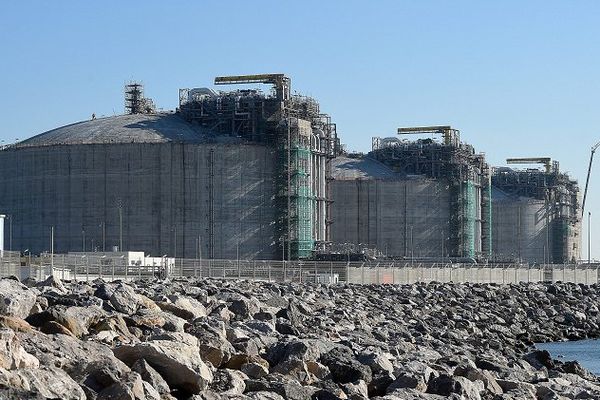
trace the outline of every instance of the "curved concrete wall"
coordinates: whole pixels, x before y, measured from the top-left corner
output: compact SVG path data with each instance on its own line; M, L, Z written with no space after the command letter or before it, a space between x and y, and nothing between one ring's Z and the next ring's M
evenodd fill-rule
M491 203L493 208L492 229L492 241L493 251L496 255L526 262L552 262L552 252L547 250L553 247L553 236L549 228L551 226L552 216L546 212L547 208L543 200L529 199L509 199L495 200Z
M333 180L332 185L332 219L331 238L334 243L347 243L362 244L374 247L391 256L438 257L452 255L449 247L450 225L450 195L445 182L438 180L421 179L411 180L394 180L359 179L355 180Z
M157 256L197 257L199 240L203 258L243 258L271 259L277 256L275 233L274 178L276 158L271 148L258 145L147 143L125 144L64 145L9 149L0 152L0 211L13 217L13 250L29 249L34 253L50 250L51 226L55 228L55 252L102 249L104 241L108 250L119 245L120 217L122 213L123 249L141 251Z

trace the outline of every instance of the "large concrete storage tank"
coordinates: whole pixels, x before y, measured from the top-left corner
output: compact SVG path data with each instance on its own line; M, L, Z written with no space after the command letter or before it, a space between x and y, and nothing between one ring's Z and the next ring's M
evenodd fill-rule
M460 142L458 131L448 126L400 128L398 133L443 134L443 140L425 139L410 141L397 138L374 138L372 151L355 159L338 157L334 162L332 190L332 242L376 249L389 256L412 258L471 258L489 255L490 243L489 173L483 155L475 153L472 147Z
M122 244L123 249L140 250L158 256L165 254L195 258L201 251L203 257L222 258L235 258L237 254L246 258L275 258L278 251L275 236L274 171L277 157L272 147L209 134L175 114L138 114L111 117L73 124L50 131L0 151L0 184L5 189L0 192L0 209L13 218L13 249L29 249L34 253L50 250L51 227L54 227L55 252L111 249Z
M549 219L550 215L544 200L540 200L508 195L495 188L492 192L493 217L492 234L494 252L497 258L513 261L519 261L542 262L547 259L547 253L550 243L551 236Z
M580 258L581 226L579 192L578 184L566 174L559 171L559 165L555 162L551 167L549 162L545 171L532 169L519 170L503 167L494 169L492 176L492 202L493 208L492 233L494 254L499 259L532 263L551 263L560 264L575 261Z
M448 256L451 250L449 246L450 212L450 197L445 183L432 179L424 178L402 179L388 167L370 158L357 158L339 157L333 160L332 205L333 216L332 239L337 244L350 244L379 249L382 253L392 256L437 257Z
M140 251L159 256L218 258L281 259L306 258L328 241L330 161L334 154L337 140L335 126L313 98L291 94L291 80L283 74L263 74L215 78L215 84L274 84L274 91L268 95L257 89L218 92L205 88L181 89L177 113L156 113L153 101L145 98L142 84L133 83L125 85L125 115L92 120L58 128L1 150L0 209L11 216L13 249L36 253L51 250L51 229L54 229L54 252L122 249Z

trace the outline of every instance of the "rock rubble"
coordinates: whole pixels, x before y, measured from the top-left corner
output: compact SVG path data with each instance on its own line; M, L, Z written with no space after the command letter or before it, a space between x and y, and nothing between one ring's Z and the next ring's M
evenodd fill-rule
M600 398L600 381L576 362L562 362L533 347L533 343L600 337L600 287L562 283L505 285L481 284L331 285L189 279L124 282L62 282L51 277L42 282L0 279L0 399L50 399L195 400L246 399L265 400L342 399L359 400L371 398L383 400L424 399L567 399Z

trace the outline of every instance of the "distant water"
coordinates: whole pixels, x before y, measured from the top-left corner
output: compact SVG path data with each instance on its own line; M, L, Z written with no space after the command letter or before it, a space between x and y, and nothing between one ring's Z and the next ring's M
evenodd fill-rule
M596 375L600 375L600 340L582 340L578 341L543 343L536 344L537 349L546 350L551 354L552 358L562 361L577 361L585 368Z

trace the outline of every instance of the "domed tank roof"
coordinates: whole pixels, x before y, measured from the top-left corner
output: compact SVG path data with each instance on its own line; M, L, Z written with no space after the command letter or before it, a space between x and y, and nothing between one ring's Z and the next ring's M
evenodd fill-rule
M114 116L75 123L57 128L38 135L19 143L15 147L29 147L61 145L102 144L127 143L165 143L170 142L187 143L224 142L239 142L239 138L231 137L217 137L205 131L202 127L185 121L180 115L173 113L158 113L156 114L138 114Z
M339 180L372 179L398 179L398 175L391 169L387 166L374 159L368 157L354 158L339 156L332 160L332 174L334 179Z

